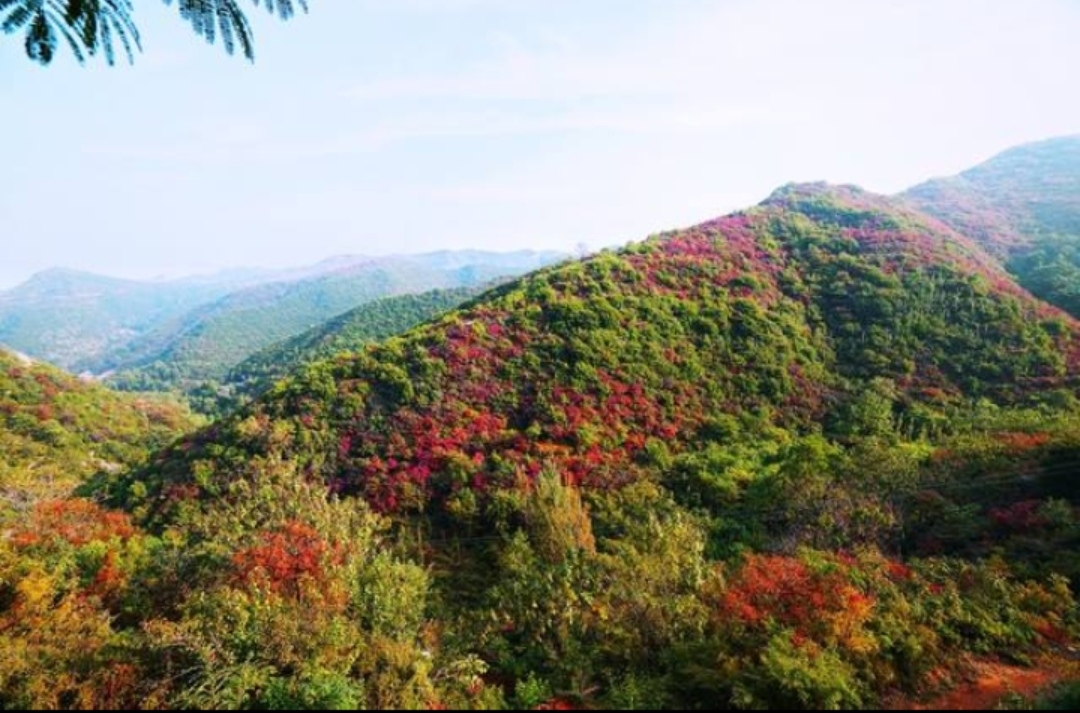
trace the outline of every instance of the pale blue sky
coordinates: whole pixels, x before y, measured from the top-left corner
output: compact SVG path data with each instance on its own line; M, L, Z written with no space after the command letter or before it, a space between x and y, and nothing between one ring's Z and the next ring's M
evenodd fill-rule
M661 229L691 224L758 201L785 181L827 179L891 193L932 176L954 173L1016 143L1079 132L1080 0L311 0L312 14L282 25L254 12L259 57L254 67L201 43L159 1L137 0L146 49L133 68L78 68L69 60L43 71L23 60L17 41L0 37L0 96L3 102L4 159L0 172L0 288L54 264L140 278L243 265L279 266L309 263L333 254L411 252L442 248L567 248L623 243Z

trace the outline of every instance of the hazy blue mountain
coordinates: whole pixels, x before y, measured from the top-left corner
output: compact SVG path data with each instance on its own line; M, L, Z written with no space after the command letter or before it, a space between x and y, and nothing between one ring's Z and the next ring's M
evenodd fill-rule
M198 306L263 279L258 272L239 271L174 281L150 282L119 279L68 269L53 269L38 274L19 286L0 294L0 343L32 357L56 364L70 370L76 370L88 360L99 358L129 343L159 324L179 316Z
M320 264L331 270L303 279L270 283L239 291L163 323L124 348L88 365L95 373L106 374L110 383L119 388L134 390L191 390L225 377L230 369L258 351L298 335L358 307L382 298L482 285L502 277L519 275L564 257L556 253L516 253L509 255L474 252L465 254L443 253L410 257L367 258L335 258Z
M424 255L384 258L355 255L336 256L309 266L278 270L243 268L179 279L144 281L114 278L76 270L56 268L41 272L15 288L0 292L0 345L75 372L104 373L178 359L190 370L192 360L235 363L259 349L295 335L370 300L393 295L481 284L502 276L517 275L563 259L560 253L523 251L502 254L478 251L443 251Z

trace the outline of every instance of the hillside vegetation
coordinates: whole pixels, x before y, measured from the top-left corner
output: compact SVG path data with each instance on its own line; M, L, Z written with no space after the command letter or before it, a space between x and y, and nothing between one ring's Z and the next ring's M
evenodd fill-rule
M1075 316L1080 316L1080 137L1068 137L1015 148L955 178L933 181L913 189L906 194L913 204L971 236L1005 259L1009 269L1025 287L1041 298L1064 309Z
M232 369L224 381L224 386L242 400L262 394L276 382L305 365L343 353L359 351L365 346L401 334L418 325L436 318L486 291L487 287L467 287L382 299L358 308L293 338L260 351Z
M162 400L129 397L111 393L101 388L84 384L52 368L37 364L0 350L0 525L16 511L24 511L43 499L66 496L88 477L100 471L115 471L125 466L137 465L151 452L159 450L196 425L194 419L182 408Z
M916 694L975 656L1025 665L1044 655L1067 655L1080 631L1071 579L1080 576L1080 399L1080 323L1026 291L978 244L906 204L849 187L794 184L747 211L515 280L394 339L306 364L239 411L166 449L139 468L94 476L77 499L37 507L0 540L0 703L11 707L303 709L411 708L860 709L897 693Z

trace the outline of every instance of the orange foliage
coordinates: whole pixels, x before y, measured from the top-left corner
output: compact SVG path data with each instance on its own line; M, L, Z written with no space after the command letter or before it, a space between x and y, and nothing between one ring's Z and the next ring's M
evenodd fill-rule
M126 541L135 536L136 530L128 514L106 510L91 501L78 499L43 502L35 508L28 524L16 531L11 538L16 547L24 548L63 541L78 547L94 542L108 541L114 539Z
M721 622L737 622L750 627L758 627L771 621L792 629L797 641L837 642L853 648L861 646L857 630L869 616L874 606L874 599L855 588L841 571L820 572L812 570L807 564L793 557L755 555L748 558L742 569L734 576L719 603L718 612Z
M1014 454L1019 454L1042 447L1051 442L1052 438L1049 433L1014 433L1009 432L998 434L997 440L1003 444Z
M128 580L125 574L118 566L116 553L110 550L106 555L104 560L93 581L87 590L87 593L105 600L118 593Z
M326 543L315 530L300 522L287 523L280 531L267 535L264 544L240 551L232 558L239 580L248 584L266 584L276 593L299 597L304 580L320 580L324 578L326 564L341 563L342 557L340 551Z

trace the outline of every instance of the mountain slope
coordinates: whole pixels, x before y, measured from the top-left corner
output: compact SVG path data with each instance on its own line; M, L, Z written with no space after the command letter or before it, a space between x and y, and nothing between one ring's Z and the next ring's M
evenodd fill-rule
M372 259L297 281L273 283L241 291L192 312L132 344L130 348L94 365L97 372L110 372L109 383L118 388L137 391L188 390L225 378L229 369L261 349L290 338L354 308L380 298L484 284L500 276L518 274L555 257L547 254L522 253L515 257L477 252L468 257L482 262L441 265L449 259L444 255L429 260L436 266L430 267L426 256Z
M418 325L431 320L486 291L487 287L465 287L383 299L358 308L298 336L265 349L250 357L230 371L224 385L243 397L256 396L264 392L276 382L304 365L346 352L355 352L367 345L402 333Z
M799 429L832 422L860 395L879 388L894 392L900 417L914 431L928 427L949 404L982 397L1003 404L1018 403L1047 390L1072 387L1077 371L1077 323L1023 291L979 248L947 227L896 202L855 189L815 185L784 188L756 209L653 239L628 250L537 273L488 295L470 308L355 356L338 357L279 386L245 413L210 429L148 471L159 495L191 480L197 462L201 492L213 494L232 480L234 464L267 456L294 461L328 482L335 491L361 495L380 511L424 509L434 500L452 513L469 512L520 477L554 466L572 482L601 489L652 477L658 451L678 453L714 430L725 415Z
M254 275L231 273L216 277L157 283L116 279L70 270L57 269L38 274L22 285L0 294L0 343L34 357L77 371L86 360L100 357L127 344L159 323L177 317L198 305L216 299L257 279Z
M63 495L82 480L98 471L135 465L149 453L163 447L196 425L190 415L178 406L159 400L136 399L83 383L52 368L0 350L0 497L0 519L10 506L22 508L42 497Z
M1080 137L1067 137L1014 148L954 178L935 180L912 189L904 195L912 204L981 242L986 248L1005 260L1009 269L1025 287L1041 298L1080 317Z
M961 670L970 655L1023 659L1070 647L1080 638L1075 600L1063 575L1078 573L1080 424L1076 394L1080 324L1022 291L987 254L934 219L854 188L788 186L755 209L517 280L399 338L309 365L241 411L162 453L143 469L96 479L89 490L129 510L105 513L83 501L33 514L0 541L0 672L0 702L50 709L69 699L89 708L164 707L212 709L564 709L863 709Z

